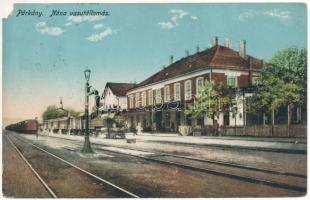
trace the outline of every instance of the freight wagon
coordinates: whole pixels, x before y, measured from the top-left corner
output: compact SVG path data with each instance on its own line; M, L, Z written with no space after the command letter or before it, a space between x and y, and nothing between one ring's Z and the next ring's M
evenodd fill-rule
M31 134L37 134L38 130L38 128L39 124L38 124L37 120L29 119L31 120L26 120L13 124L6 126L5 130L15 131L15 132Z
M75 135L84 135L85 131L85 118L84 114L80 114L80 115L76 117L71 117L73 116L51 119L49 120L45 120L41 126L42 131L48 132L51 133L66 134ZM107 126L108 128L107 121L108 115L106 112L105 114L101 113L97 114L96 112L90 114L89 119L89 130L90 134L95 134L97 135L101 133L106 133L107 131ZM124 133L123 132L125 131L116 131L116 129L119 130L119 128L118 127L112 127L112 123L109 131L121 134L123 138ZM116 126L120 124L120 123L115 121L114 123ZM121 121L124 121L123 116ZM116 114L112 114L114 118L114 116Z

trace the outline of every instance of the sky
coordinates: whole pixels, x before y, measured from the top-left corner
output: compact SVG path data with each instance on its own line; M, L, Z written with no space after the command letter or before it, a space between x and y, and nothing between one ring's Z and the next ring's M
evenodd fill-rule
M142 81L161 69L163 65L168 65L170 55L174 55L174 61L184 57L187 49L190 54L195 53L198 44L201 50L211 47L211 36L219 36L219 44L224 44L224 39L229 38L232 42L232 48L238 51L238 42L245 39L247 43L247 53L255 57L268 61L276 51L292 46L302 48L307 47L307 12L306 5L301 3L253 4L194 4L16 4L12 13L3 22L3 111L4 125L10 122L37 117L40 117L48 105L59 105L59 100L61 96L65 107L69 107L79 111L83 110L85 80L83 71L87 68L91 69L90 84L102 94L106 82L138 82ZM71 12L81 12L89 10L102 13L96 16L73 16ZM52 16L53 10L61 14Z

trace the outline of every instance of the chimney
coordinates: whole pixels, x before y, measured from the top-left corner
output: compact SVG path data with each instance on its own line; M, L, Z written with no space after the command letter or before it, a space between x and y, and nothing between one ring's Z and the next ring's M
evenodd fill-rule
M170 64L174 63L173 62L173 56L171 54L170 59Z
M212 39L212 46L214 46L218 45L218 37L217 36L213 36Z
M226 38L224 44L225 47L230 48L231 48L231 43L230 39Z
M200 49L199 45L197 45L196 50L197 54L200 50Z
M189 50L186 50L186 56L189 56Z
M241 40L239 43L239 55L244 58L245 58L246 54L246 41L245 40Z

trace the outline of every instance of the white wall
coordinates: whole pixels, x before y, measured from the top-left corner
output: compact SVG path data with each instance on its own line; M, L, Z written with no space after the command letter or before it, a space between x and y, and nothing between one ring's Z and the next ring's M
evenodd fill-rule
M120 106L121 109L127 109L127 100L126 96L121 96L119 97L113 94L112 90L110 88L106 88L106 89L103 101L103 110L106 111L109 109L114 107L115 106Z
M216 119L219 125L220 126L224 125L224 118L222 112L221 114L220 112L219 117L215 117L215 121ZM205 115L204 120L204 125L208 125L212 126L213 125L213 121L212 118L208 117L206 116L208 115Z
M229 114L229 126L235 126L235 122L237 123L236 124L236 126L243 126L243 117L244 119L243 112L243 97L241 96L237 96L236 98L238 111L237 112L236 117L236 121L234 117L233 119L233 115L231 111ZM222 112L217 119L217 116L216 119L217 120L219 125L221 126L224 125L224 116ZM211 118L208 118L205 114L204 123L206 125L213 125L213 122Z
M236 99L237 103L237 106L238 110L236 115L236 119L234 118L233 117L232 113L230 113L229 120L229 125L234 127L236 122L236 126L243 126L243 117L244 119L243 113L244 115L243 110L243 97L238 95L237 95Z

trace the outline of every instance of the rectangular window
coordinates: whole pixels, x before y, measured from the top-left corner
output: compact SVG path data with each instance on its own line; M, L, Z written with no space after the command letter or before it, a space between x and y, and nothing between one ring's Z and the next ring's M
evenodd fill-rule
M148 105L153 105L153 90L149 90L148 93Z
M133 108L133 95L129 95L129 108Z
M169 102L170 100L170 86L165 86L164 91L165 98L165 102Z
M200 77L196 79L196 96L199 97L202 91L204 83L203 82L203 77Z
M145 107L146 105L146 92L144 92L146 91L142 92L142 106Z
M140 94L138 93L136 93L135 98L135 106L137 109L140 105Z
M192 96L191 93L192 93L191 80L187 80L186 82L185 80L185 100L190 100Z
M156 89L156 104L160 104L161 102L161 89Z
M230 87L236 87L236 77L228 77L227 80L227 85Z
M180 99L180 83L175 83L174 86L174 101L180 101L181 97Z

